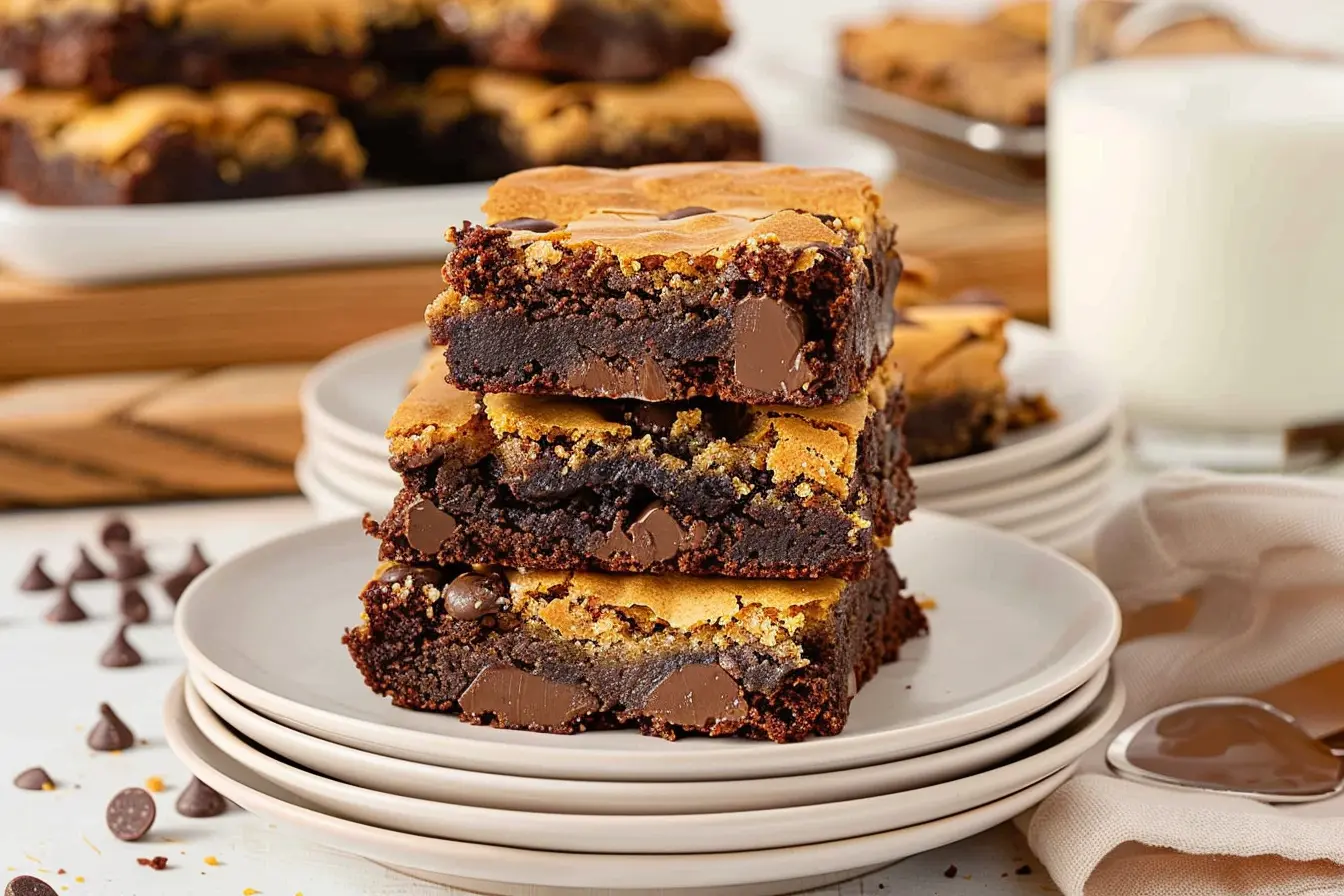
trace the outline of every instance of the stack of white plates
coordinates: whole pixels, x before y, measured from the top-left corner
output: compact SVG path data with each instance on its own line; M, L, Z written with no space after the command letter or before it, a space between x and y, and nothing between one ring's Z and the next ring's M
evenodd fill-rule
M913 468L920 507L971 519L1065 549L1084 538L1106 510L1123 462L1119 391L1087 362L1058 343L1046 329L1014 321L1008 327L1010 349L1005 365L1011 395L1043 393L1060 413L1057 421L1009 434L994 451ZM388 511L401 483L388 466L384 429L425 351L423 327L416 326L367 340L334 355L313 369L302 395L306 449L297 466L297 477L303 491L326 519L370 512L379 517Z
M988 829L1043 799L1065 780L1084 752L1099 741L1120 715L1124 694L1107 676L1107 661L1119 634L1119 615L1108 592L1093 575L1052 551L975 524L921 511L895 538L894 558L914 589L929 597L931 635L912 644L857 695L844 733L794 744L699 738L668 742L623 730L560 736L469 726L450 716L399 709L367 690L339 639L361 616L356 596L373 568L375 545L352 520L338 521L270 543L210 570L193 584L176 612L176 633L189 661L189 676L170 694L165 718L168 742L194 774L249 811L318 843L440 882L486 893L536 893L558 888L779 893L824 885Z

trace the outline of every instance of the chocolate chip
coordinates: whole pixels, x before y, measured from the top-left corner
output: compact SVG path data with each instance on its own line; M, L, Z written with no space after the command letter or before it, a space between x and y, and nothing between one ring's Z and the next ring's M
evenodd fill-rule
M56 587L56 583L44 569L43 562L45 555L39 552L33 558L30 567L18 584L18 590L26 592L39 592L51 590Z
M443 593L445 608L452 618L461 621L473 621L499 613L507 586L502 578L496 574L462 573L446 586Z
M129 749L136 742L133 733L117 715L108 704L102 703L99 707L100 718L88 736L87 745L95 751L106 752Z
M112 550L119 546L129 546L133 540L133 534L127 522L122 517L114 516L106 520L100 532L100 541L107 549Z
M150 566L143 550L126 545L115 551L114 556L115 567L113 573L113 579L123 582L143 577L151 574L153 570Z
M658 217L662 220L676 220L693 216L713 213L714 209L701 206L687 206L664 213Z
M767 393L794 392L811 383L815 376L803 356L805 333L803 321L797 310L783 303L761 296L747 296L734 305L733 323L734 375L739 384L747 388Z
M598 709L599 705L593 694L582 685L552 681L510 666L494 666L483 669L458 699L463 715L479 718L490 716L507 727L543 730L566 729L576 720Z
M163 580L161 586L168 597L175 604L180 600L188 586L195 580L196 576L185 569L182 569Z
M119 600L119 610L122 620L129 623L136 624L147 622L150 618L151 614L148 603L138 588L129 583L123 583Z
M189 556L182 570L194 577L206 571L211 565L203 553L200 542L194 540L190 546Z
M598 357L585 360L582 367L570 373L566 385L572 392L611 398L634 398L650 402L666 401L671 395L665 374L651 357L646 356L637 363L632 360L627 368L618 369L605 359Z
M69 574L69 580L74 581L90 581L103 579L107 577L102 569L95 564L84 547L80 546L77 550L78 552L76 561Z
M457 524L455 518L436 507L429 499L419 498L406 510L406 535L411 547L420 553L430 556L436 556L457 531Z
M695 729L710 729L722 722L739 722L747 717L747 705L738 683L716 663L687 665L669 674L651 693L645 704L644 711L668 723Z
M227 811L227 802L221 795L194 776L176 801L176 810L179 815L190 818L204 818L217 816Z
M116 794L108 804L105 816L107 826L110 832L120 840L131 842L141 839L153 826L156 816L156 806L152 796L146 791L140 788L126 788Z
M948 868L944 870L943 875L946 878L951 879L956 877L958 872L957 866L953 864L948 866Z
M57 602L48 610L44 617L48 622L60 624L78 622L87 619L87 614L79 604L74 600L71 589L71 585L67 583L61 587Z
M441 571L433 568L398 565L388 569L379 576L379 581L391 584L398 584L405 583L413 591L418 591L427 586L441 586L445 577Z
M56 896L56 891L42 880L28 875L21 875L9 881L4 890L4 896Z
M166 869L168 865L168 858L164 856L156 856L151 858L141 857L137 859L137 863L142 866L149 867L157 871Z
M617 525L593 551L602 559L608 560L617 553L627 554L642 568L674 558L685 549L700 547L707 533L707 525L697 520L689 533L682 529L676 519L660 501L654 501L632 523L626 533Z
M143 662L140 654L126 639L127 624L123 624L118 627L116 634L101 654L98 663L105 668L125 668L138 666Z
M1032 869L1030 865L1025 865L1025 864L1015 869L1015 874L1021 876L1032 875Z
M19 773L14 779L14 786L20 789L34 791L54 789L54 782L42 767L33 767Z
M522 217L504 220L496 223L492 227L513 231L523 231L537 233L547 233L559 228L555 222L543 219Z

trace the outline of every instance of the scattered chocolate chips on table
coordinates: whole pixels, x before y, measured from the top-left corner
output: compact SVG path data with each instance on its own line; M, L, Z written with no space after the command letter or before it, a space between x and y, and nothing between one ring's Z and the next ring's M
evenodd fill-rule
M138 666L143 662L141 655L129 642L126 637L128 625L123 622L118 628L114 636L100 656L99 664L106 668L126 668Z
M126 546L122 549L116 550L114 554L115 567L113 573L113 578L122 582L136 579L150 575L153 571L146 558L145 553L142 549Z
M143 857L137 858L137 863L142 866L150 867L154 870L163 870L167 868L168 860L166 856L156 856L152 858L147 858Z
M943 876L950 879L957 877L958 869L956 865L949 865L947 869L943 872Z
M196 576L183 569L171 575L162 581L161 585L166 594L175 605L181 598L186 589Z
M133 534L126 520L119 516L111 516L105 522L100 533L100 540L104 547L111 551L123 546L129 546L133 541Z
M106 573L92 560L84 546L78 546L77 551L77 557L69 575L70 581L94 581L106 578Z
M1032 869L1030 865L1025 864L1015 869L1015 875L1024 876L1032 874Z
M129 749L135 742L134 734L116 714L108 704L103 703L99 705L100 718L88 736L87 743L90 748L96 751L106 752Z
M87 619L87 614L83 609L74 599L70 582L61 587L57 602L47 612L44 617L46 621L58 624L78 622Z
M30 567L18 584L18 590L26 592L40 592L54 589L57 585L56 581L50 577L43 565L45 555L40 552L34 555Z
M4 896L56 896L56 891L49 885L40 879L26 875L21 875L9 881L4 890Z
M131 842L140 840L153 826L156 816L156 807L153 797L145 790L133 787L124 789L116 794L109 803L106 810L106 823L110 832L120 840Z
M200 574L209 568L210 564L204 555L199 541L193 541L190 547L190 551L188 559L182 571L187 573L194 577Z
M205 818L217 816L225 812L227 808L227 801L222 796L196 777L193 777L176 802L176 810L180 815L190 818Z
M127 623L136 624L147 622L150 618L151 614L148 603L137 587L129 583L123 583L119 600L119 610L122 620Z
M21 772L15 777L13 783L19 789L32 791L47 790L55 790L55 784L43 767L32 767Z

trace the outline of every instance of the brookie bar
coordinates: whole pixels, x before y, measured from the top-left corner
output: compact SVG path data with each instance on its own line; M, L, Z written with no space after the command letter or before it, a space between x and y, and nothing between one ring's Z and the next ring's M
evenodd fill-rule
M489 180L526 168L562 164L625 167L660 162L760 159L760 128L752 109L737 90L726 81L679 72L657 81L630 84L582 82L556 84L538 78L484 69L450 68L437 71L424 83L392 85L349 109L349 114L369 155L371 177L422 182Z
M392 465L406 482L389 516L372 532L382 540L384 558L414 564L488 563L530 569L582 569L766 578L863 577L874 550L908 514L915 499L899 430L905 403L894 361L878 369L865 392L840 405L813 409L782 406L749 406L706 400L667 404L470 393L445 384L442 364L428 372L398 409L388 428Z
M900 271L894 228L880 212L880 197L870 180L854 172L746 162L646 166L622 170L570 167L539 168L504 177L491 189L484 207L491 226L468 225L448 231L455 248L444 266L445 291L425 311L433 341L444 346L453 384L472 390L672 401L708 396L728 401L813 406L839 403L860 392L890 346L894 290Z
M0 99L0 125L7 136L4 180L24 201L46 205L106 205L244 198L341 190L354 186L363 171L364 157L349 123L337 114L334 99L300 87L267 83L238 83L202 95L179 87L152 87L130 92L107 104L97 104L85 94L25 90Z
M568 79L605 81L652 79L684 67L726 45L731 34L719 0L444 0L440 7L445 24L466 45L479 65Z
M465 567L423 568L385 564L363 592L364 621L343 639L370 688L402 707L460 714L466 721L551 733L638 726L644 733L670 738L689 733L744 736L786 742L839 733L847 721L851 698L884 662L895 659L902 643L925 631L921 609L901 592L903 584L884 552L874 559L869 577L853 583L830 579L787 583L711 578L620 576L589 573L499 572Z

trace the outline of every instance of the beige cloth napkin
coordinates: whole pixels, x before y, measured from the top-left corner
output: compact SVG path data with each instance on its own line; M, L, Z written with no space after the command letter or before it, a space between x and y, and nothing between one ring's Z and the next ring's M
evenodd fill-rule
M1122 726L1161 706L1202 696L1271 693L1278 705L1296 714L1319 736L1344 725L1344 531L1344 483L1277 477L1231 477L1197 472L1162 475L1141 497L1119 511L1099 532L1094 564L1128 615L1197 592L1197 604L1184 629L1127 640L1116 652L1113 667L1129 692ZM1215 896L1222 894L1344 894L1344 798L1294 806L1269 806L1240 798L1170 790L1117 779L1107 772L1100 748L1089 757L1083 772L1021 820L1031 845L1065 896Z

